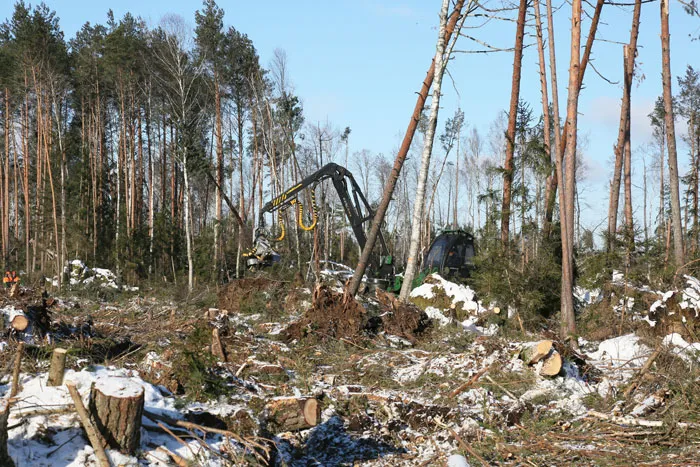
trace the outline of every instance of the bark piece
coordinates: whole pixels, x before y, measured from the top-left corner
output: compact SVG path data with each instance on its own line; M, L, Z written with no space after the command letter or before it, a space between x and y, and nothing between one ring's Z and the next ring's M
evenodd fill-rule
M52 354L47 385L48 386L61 386L63 382L67 352L67 349L55 348Z
M545 376L554 376L558 375L562 368L562 360L561 356L557 351L553 351L543 362L542 368L540 369L539 374Z
M526 365L530 365L534 364L538 362L542 359L548 356L552 350L552 340L544 340L536 343L537 344L530 345L524 348L520 353L520 357Z
M313 398L305 398L289 397L275 399L269 402L264 408L265 417L268 422L268 427L277 432L295 431L311 428L319 424L321 417L321 411L317 399Z
M15 465L8 452L7 446L8 436L7 421L8 423L10 403L6 400L0 400L0 465L10 467L14 467Z
M99 432L92 423L85 407L74 383L72 382L66 382L65 384L68 389L79 417L97 457L100 467L112 467L104 449L105 441Z
M144 390L142 386L127 378L114 377L100 379L94 384L91 390L91 396L89 406L89 411L95 422L96 427L104 437L109 446L129 455L134 455L140 444L140 432L144 403Z

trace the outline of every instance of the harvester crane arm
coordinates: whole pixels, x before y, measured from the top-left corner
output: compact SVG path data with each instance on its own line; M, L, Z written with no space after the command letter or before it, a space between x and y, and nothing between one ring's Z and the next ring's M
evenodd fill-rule
M363 228L364 223L374 218L374 212L351 172L344 167L334 163L330 163L306 177L300 182L265 204L259 213L254 250L260 250L260 247L269 247L264 218L265 214L278 211L298 202L297 198L303 190L329 179L331 180L342 204L346 216L360 247L364 248L366 241L366 234ZM380 232L379 239L382 258L390 255L385 241ZM374 266L379 268L379 262L375 259Z

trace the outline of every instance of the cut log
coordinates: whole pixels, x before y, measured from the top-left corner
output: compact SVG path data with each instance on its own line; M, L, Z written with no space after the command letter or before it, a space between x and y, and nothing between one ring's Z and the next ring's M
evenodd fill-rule
M288 397L274 399L267 403L264 410L265 418L268 424L268 428L276 433L280 432L295 431L312 428L320 423L321 415L320 406L316 398L304 398Z
M20 285L18 282L14 282L10 289L9 296L11 298L16 298L19 296L20 290Z
M531 365L536 363L550 354L553 345L551 340L544 340L534 344L530 345L526 347L521 351L520 356L521 360L527 365Z
M91 389L91 395L89 405L89 412L95 422L96 427L105 439L109 446L126 454L134 455L140 444L140 432L144 403L144 387L128 378L112 377L98 379Z
M562 360L561 356L557 351L553 351L550 356L544 359L542 367L539 372L540 375L547 376L555 376L559 374L562 368Z
M14 467L15 465L8 452L7 446L8 436L8 428L7 430L9 414L9 402L2 398L0 401L0 465L10 467Z
M8 321L13 329L19 332L25 331L29 324L29 320L25 313L22 309L18 309L13 307L7 310Z
M63 380L65 369L67 350L60 348L55 348L53 351L50 366L47 386L60 386L63 384Z

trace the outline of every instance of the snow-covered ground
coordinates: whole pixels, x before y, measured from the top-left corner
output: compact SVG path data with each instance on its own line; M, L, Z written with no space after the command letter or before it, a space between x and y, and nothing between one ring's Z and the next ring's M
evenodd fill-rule
M118 279L115 273L108 269L95 267L90 269L83 261L74 258L66 267L71 287L78 287L96 284L102 287L117 290L132 291L139 291L138 287L129 286L124 284L120 284ZM46 278L46 281L54 287L58 287L58 277Z
M98 465L93 449L83 436L79 419L72 405L72 401L66 386L50 387L46 385L46 372L33 375L22 375L21 381L22 389L16 397L17 401L12 407L9 423L8 445L9 452L17 467L50 467L54 466L79 467ZM79 371L67 370L64 380L73 382L81 395L86 407L91 386L96 383L108 386L119 383L124 378L136 386L143 388L146 411L178 419L189 409L206 410L215 412L224 410L245 409L216 403L208 404L195 404L177 410L174 398L164 388L154 386L142 380L136 371L115 368L91 367ZM228 465L202 446L196 439L188 439L185 446L166 433L158 432L156 424L144 416L142 420L141 445L142 457L148 460L152 466L167 466L172 465L167 455L156 449L163 445L173 452L200 465L220 466ZM114 466L134 466L143 465L137 458L123 455L114 450L107 450ZM219 435L208 438L205 442L218 451L226 441ZM9 391L9 386L0 386L0 392L5 393Z

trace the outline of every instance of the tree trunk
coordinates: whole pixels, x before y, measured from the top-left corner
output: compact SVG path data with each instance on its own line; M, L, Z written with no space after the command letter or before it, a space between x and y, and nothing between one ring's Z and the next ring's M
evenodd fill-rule
M507 248L509 237L512 190L512 184L514 168L513 161L515 149L515 137L521 78L524 31L527 5L527 0L520 0L519 10L516 31L510 104L509 109L509 118L506 139L506 155L504 168L503 194L501 220L501 241L504 248Z
M0 465L8 467L14 467L15 465L13 460L10 456L7 448L8 436L8 420L10 412L10 403L4 399L0 399Z
M185 155L183 159L184 196L184 217L188 267L188 291L190 294L193 290L194 282L194 272L193 249L192 240L190 196L189 175L187 165L187 155Z
M105 439L109 446L126 454L134 455L140 445L140 435L141 421L144 405L144 390L142 386L127 378L112 377L99 379L91 389L90 401L88 409L97 429Z
M433 93L431 101L429 120L424 140L424 144L413 212L411 236L409 251L400 297L403 302L408 301L414 278L417 274L419 262L418 258L420 242L420 236L423 225L423 214L425 203L427 181L430 168L430 162L439 109L442 76L443 76L446 64L444 64L446 43L446 28L449 0L443 0L440 16L440 26L439 33L434 61L435 65Z
M574 210L576 163L576 152L578 101L580 90L580 50L581 28L581 0L573 0L572 7L571 34L571 53L569 73L569 92L567 102L567 120L565 126L567 138L563 161L565 168L562 179L562 191L564 202L560 207L561 216L562 258L561 327L562 338L566 340L572 338L575 332L575 320L573 294L573 270Z
M551 162L553 153L551 142L551 126L548 91L544 50L544 44L539 0L534 0L533 6L535 11L536 28L536 32L538 48L538 56L540 80L542 99L544 134L544 141L545 151ZM545 202L543 220L543 234L545 238L549 237L553 215L553 206L555 202L556 173L555 169L547 178L545 184ZM552 37L550 33L550 42Z
M618 210L622 168L624 165L625 206L625 238L628 248L632 249L634 244L633 231L631 197L631 175L630 124L631 94L635 63L641 8L641 0L635 0L629 44L623 47L623 69L624 81L617 143L614 149L615 155L615 162L609 202L608 225L608 236L607 251L613 251L617 235L617 214Z
M221 253L221 242L220 237L222 214L222 197L221 190L224 185L223 175L224 171L223 144L222 122L221 111L221 94L218 82L218 76L215 71L214 87L215 86L215 114L216 125L215 130L217 163L216 167L217 173L217 181L215 207L215 214L216 218L214 228L214 259L213 263L214 271L214 277L217 277Z
M552 350L552 340L543 340L524 348L520 353L519 358L527 365L531 365L536 363L548 356Z
M681 223L681 214L679 190L679 181L673 103L671 83L670 54L669 11L668 0L660 0L661 26L662 66L663 93L668 151L669 180L671 203L671 210L673 233L674 258L676 266L682 265L684 261L683 234Z
M364 274L383 222L404 162L411 145L423 107L434 78L435 62L433 61L429 69L418 96L418 98L405 135L397 155L389 178L383 192L382 198L375 213L365 246L362 250L355 272L347 288L347 294L351 296L355 295L359 289ZM445 33L445 42L449 41L461 14L464 4L464 0L457 0L454 10L450 16Z

